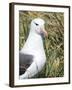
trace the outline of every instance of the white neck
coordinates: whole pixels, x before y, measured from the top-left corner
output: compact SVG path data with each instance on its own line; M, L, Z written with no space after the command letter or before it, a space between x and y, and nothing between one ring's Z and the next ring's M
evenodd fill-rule
M25 52L26 53L33 54L37 52L38 53L39 52L40 53L44 53L43 42L42 37L35 32L34 33L31 29L27 40L24 46L23 45L23 49L20 51L24 53Z

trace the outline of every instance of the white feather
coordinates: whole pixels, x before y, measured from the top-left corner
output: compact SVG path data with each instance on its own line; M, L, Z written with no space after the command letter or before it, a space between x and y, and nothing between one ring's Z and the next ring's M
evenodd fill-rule
M35 56L34 57L32 65L30 65L30 66L23 75L20 76L20 79L31 77L38 73L38 72L42 70L43 66L45 65L46 59L45 53L43 45L43 41L41 35L40 36L37 32L36 34L35 28L36 29L34 25L33 26L33 21L37 23L37 21L40 26L38 28L42 25L43 26L44 25L44 21L41 19L36 19L32 21L29 35L25 44L20 52L28 54Z

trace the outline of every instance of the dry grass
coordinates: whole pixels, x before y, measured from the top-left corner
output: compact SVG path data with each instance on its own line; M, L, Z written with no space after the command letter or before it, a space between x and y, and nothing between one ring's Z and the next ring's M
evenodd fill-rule
M46 24L45 23L45 27L48 33L48 37L44 39L44 45L46 56L47 58L45 67L43 69L36 77L40 78L45 77L63 77L64 73L64 15L63 13L49 12L33 12L23 11L25 12L20 11L19 16L20 20L19 18L19 31L20 29L19 36L20 34L19 41L19 48L20 50L23 46L27 38L28 34L29 31L28 31L30 27L30 24L31 20L32 20L37 17L39 17L45 20Z

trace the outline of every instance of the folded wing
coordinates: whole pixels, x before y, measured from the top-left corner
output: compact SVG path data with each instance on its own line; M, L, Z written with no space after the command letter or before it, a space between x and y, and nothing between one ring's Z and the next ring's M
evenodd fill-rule
M19 75L20 75L24 74L28 67L32 64L33 60L33 55L25 54L20 52L19 55Z

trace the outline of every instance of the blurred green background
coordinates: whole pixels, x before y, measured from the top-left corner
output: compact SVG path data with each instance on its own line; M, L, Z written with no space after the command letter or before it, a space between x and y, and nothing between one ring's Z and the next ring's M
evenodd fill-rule
M45 29L46 29L48 33L48 38L47 36L44 40L44 45L46 56L46 64L42 71L37 75L36 74L35 78L52 77L63 77L64 75L64 13L58 12L44 12L28 11L20 11L19 14L19 50L20 48L20 51L23 46L27 38L29 33L30 25L31 21L35 18L39 18L38 17L43 19L44 21L45 19Z

